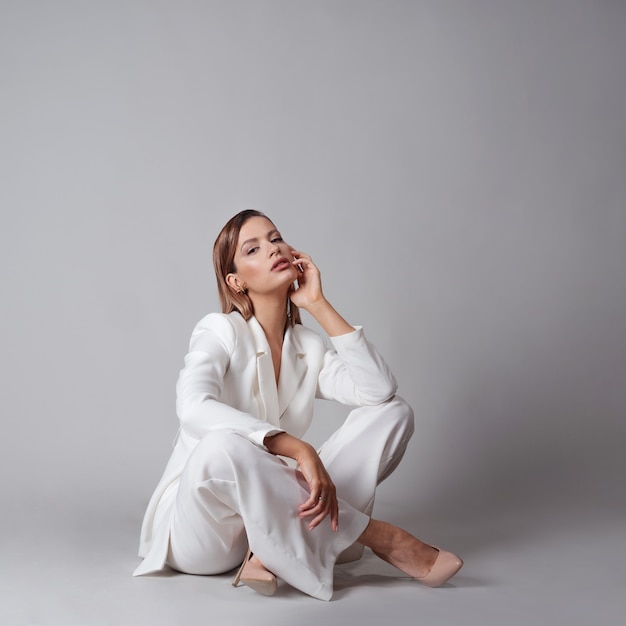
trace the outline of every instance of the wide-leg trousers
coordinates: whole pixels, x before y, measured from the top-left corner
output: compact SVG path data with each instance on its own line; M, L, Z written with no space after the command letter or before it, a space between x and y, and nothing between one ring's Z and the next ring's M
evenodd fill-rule
M309 490L301 472L234 431L212 432L200 441L188 459L181 478L171 524L168 566L185 573L206 575L226 572L236 567L243 559L248 545L268 569L294 587L316 598L330 600L333 590L333 568L338 556L358 539L368 524L373 506L376 486L394 470L402 457L413 431L413 412L405 401L397 396L384 404L357 408L350 413L343 424L320 448L319 455L336 487L339 504L339 529L334 533L328 517L312 531L308 529L309 520L299 518L298 506L308 499Z

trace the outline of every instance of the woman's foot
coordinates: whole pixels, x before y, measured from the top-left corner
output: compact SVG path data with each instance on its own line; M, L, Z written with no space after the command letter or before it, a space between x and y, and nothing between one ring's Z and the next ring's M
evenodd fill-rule
M431 586L439 586L443 584L458 572L462 565L462 560L454 554L440 550L421 541L406 531L391 524L372 519L359 539L361 543L371 548L376 555L422 583Z
M277 589L277 581L275 575L265 568L261 561L254 555L250 556L250 550L245 559L232 584L236 586L241 583L253 589L258 593L269 596L273 595Z

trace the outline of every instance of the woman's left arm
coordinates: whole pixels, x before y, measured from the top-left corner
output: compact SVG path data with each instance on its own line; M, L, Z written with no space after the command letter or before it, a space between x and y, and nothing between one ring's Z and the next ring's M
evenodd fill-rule
M322 290L320 272L312 261L310 256L295 250L291 250L294 257L293 265L298 269L298 281L299 287L289 295L294 304L310 313L330 337L340 336L351 332L355 330L332 306L325 297Z
M308 255L292 249L295 264L299 272L299 288L290 293L291 301L312 315L330 337L335 349L327 351L319 374L318 382L317 397L356 406L380 404L392 398L397 390L397 383L390 369L373 345L369 343L360 327L354 328L337 312L323 295L319 270Z

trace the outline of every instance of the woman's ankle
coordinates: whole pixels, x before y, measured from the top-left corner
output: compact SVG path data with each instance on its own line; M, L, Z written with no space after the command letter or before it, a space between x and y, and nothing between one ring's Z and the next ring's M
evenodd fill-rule
M373 551L377 553L382 552L386 552L392 549L395 537L402 530L388 523L378 520L372 518L363 532L357 541L368 547Z
M428 573L437 558L438 550L418 539L406 531L389 523L371 519L368 525L358 541L371 549L376 555L414 577L419 577Z

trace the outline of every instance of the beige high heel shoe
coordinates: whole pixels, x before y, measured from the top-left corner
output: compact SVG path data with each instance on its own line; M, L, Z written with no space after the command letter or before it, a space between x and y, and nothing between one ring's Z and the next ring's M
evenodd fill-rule
M262 595L273 596L277 589L277 580L275 575L263 567L250 562L252 553L249 547L241 566L232 582L232 586L237 587L241 583L251 588Z
M462 559L453 553L434 547L439 553L429 573L423 577L415 578L420 583L430 587L438 587L442 585L455 575L459 571L463 565Z

